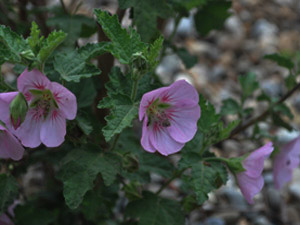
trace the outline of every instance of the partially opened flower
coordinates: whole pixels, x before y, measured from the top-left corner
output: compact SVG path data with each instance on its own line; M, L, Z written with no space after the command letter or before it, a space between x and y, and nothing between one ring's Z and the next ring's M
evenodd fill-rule
M242 164L245 170L245 171L241 172L237 174L237 181L242 193L248 202L248 203L253 204L253 197L262 190L264 184L264 180L262 176L262 174L264 166L264 160L269 157L273 150L272 142L267 143L267 144L251 153L247 158L242 161Z
M15 224L11 221L10 217L14 217L15 217L14 211L15 207L21 202L19 200L15 200L13 204L9 206L8 211L7 209L7 213L2 213L4 214L0 215L0 225L13 225ZM10 216L9 218L8 213Z
M144 149L149 152L153 152L157 151L163 155L167 155L175 153L181 150L185 143L191 140L194 136L197 130L197 122L200 117L200 107L198 104L199 99L198 94L194 87L183 80L180 80L167 87L160 88L144 94L142 98L139 110L139 119L143 120L143 130L141 142Z
M275 186L278 189L282 188L287 182L291 181L292 177L293 171L296 168L300 165L300 137L297 138L291 141L282 147L278 155L277 154L274 161L273 174Z
M66 132L66 119L72 120L76 117L77 107L76 99L75 95L63 86L55 82L50 82L48 78L39 71L35 69L30 72L26 69L19 77L17 81L18 90L23 93L28 103L28 111L24 121L15 132L16 135L21 141L24 146L33 148L38 146L42 143L49 147L56 147L63 143Z
M0 135L0 158L2 158L6 159L10 158L14 160L19 160L23 157L24 151L24 149L20 143L14 135L5 127L5 123L9 123L9 104L12 100L17 94L17 92L10 92L8 93L1 93L0 96L0 122Z

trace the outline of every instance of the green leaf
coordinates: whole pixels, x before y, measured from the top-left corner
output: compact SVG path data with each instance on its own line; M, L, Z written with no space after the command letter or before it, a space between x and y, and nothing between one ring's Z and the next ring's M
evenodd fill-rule
M146 54L148 61L148 62L150 66L150 70L154 69L157 65L160 62L157 59L160 53L161 49L162 48L164 39L163 36L160 36L159 38L155 40L153 44L150 45L149 52L150 53Z
M143 41L148 42L152 40L157 36L159 32L157 29L157 21L158 17L162 18L166 18L172 15L172 12L166 0L142 0L144 1L136 0L119 0L120 8L124 9L133 7L133 22L137 27L138 33L140 34Z
M144 172L148 172L155 173L162 176L166 178L171 177L174 171L174 167L165 157L151 154L141 154L139 158L140 160L140 171Z
M161 198L154 194L149 192L144 192L143 194L144 198L143 199L131 202L127 205L125 213L129 216L135 218L139 219L139 225L180 225L184 224L184 215L180 208L179 203L173 200Z
M140 40L140 36L137 34L135 30L131 29L129 34L125 28L124 30L121 26L116 15L111 16L106 12L99 9L95 9L94 12L100 25L107 36L112 42L108 49L111 53L113 55L123 64L129 64L133 55L139 52L143 52L147 45Z
M75 42L81 37L87 38L96 33L97 29L97 25L94 20L93 18L90 18L84 15L69 15L64 13L64 14L57 15L48 19L46 22L47 25L55 28L63 30L64 32L68 34L65 44L73 47Z
M272 109L273 111L278 113L278 112L286 116L290 119L294 119L292 118L294 117L290 109L286 104L282 103L278 104L276 104Z
M83 59L88 60L89 60L96 57L101 55L107 52L108 51L107 49L111 48L111 43L107 42L101 42L99 43L89 43L86 45L78 49L78 53L80 54Z
M223 101L223 105L221 109L221 114L224 115L235 114L239 113L240 109L239 103L235 100L231 98L230 98L228 99L227 99Z
M210 0L202 7L197 12L194 17L195 25L197 30L200 34L205 36L206 35L212 30L217 29L221 29L226 19L231 15L228 11L231 6L231 2L230 1L222 0Z
M82 56L76 51L72 51L70 52L57 54L55 57L54 62L54 69L60 74L61 78L69 82L79 82L83 78L89 78L96 75L99 75L101 72L95 65L87 63L85 58Z
M94 181L100 172L106 186L110 185L115 181L116 176L120 169L120 164L119 160L115 155L111 154L104 154L101 152L95 151L79 150L75 149L66 156L64 163L56 177L64 183L64 195L67 205L72 209L77 208L81 203L86 192L92 189L94 185Z
M59 210L57 209L53 210L43 209L43 208L25 205L18 205L14 211L17 223L15 224L22 225L29 225L27 224L34 225L46 225L53 224L56 220L59 214Z
M239 77L239 81L241 85L243 93L244 98L246 98L250 96L255 90L259 88L259 84L256 80L256 75L253 73L248 73L248 74L240 76Z
M173 0L173 4L179 5L185 9L186 11L190 11L192 9L196 7L198 7L205 4L208 1L206 0Z
M41 41L43 38L43 36L40 40L40 33L41 31L39 29L37 24L33 21L32 24L30 35L27 39L27 41L30 46L32 51L36 54L38 53Z
M30 48L30 47L23 38L23 37L14 32L9 28L4 26L5 25L0 25L0 64L1 64L7 61L7 62L16 63L23 63L22 56L23 53L31 49Z
M93 127L90 120L86 116L80 115L76 117L76 121L78 125L83 132L84 134L88 136L93 130Z
M289 76L285 78L285 84L288 90L290 90L296 86L297 85L296 76L292 74L289 74Z
M9 205L11 205L18 195L18 184L16 180L11 176L7 176L6 174L0 174L0 214L6 211Z
M198 122L198 129L203 132L205 132L218 123L220 119L220 115L216 114L214 107L211 103L207 102L206 101L202 95L200 95L199 99L199 103L201 110L201 117Z
M37 56L38 59L40 63L44 64L46 60L51 54L65 39L67 35L64 32L60 31L54 31L49 34L49 35L42 43L41 48Z
M191 182L197 198L198 204L203 204L208 198L208 193L216 189L222 184L226 183L227 179L227 172L225 167L222 163L218 162L212 162L206 163L202 162L200 163L194 164L192 167Z
M189 69L193 67L197 62L198 61L197 57L192 55L184 48L179 48L176 52L177 54L180 58L184 64L187 69Z
M285 56L277 54L268 54L270 55L265 55L264 58L267 59L271 60L275 62L280 66L284 67L288 69L292 69L294 66L294 64L291 59Z
M88 78L90 79L85 79L83 80L79 83L70 83L67 85L66 85L68 89L74 93L76 95L78 104L78 108L81 108L90 107L93 103L97 94L97 90L96 90L94 82L92 78Z
M107 125L102 129L106 142L110 141L113 136L122 132L122 130L126 128L127 127L132 126L132 120L137 117L138 113L138 108L137 104L133 103L129 97L128 96L119 94L120 95L115 95L111 100L113 106L114 106L111 110L111 111L110 115L106 116L105 119L107 121ZM98 106L98 108L104 108L108 106L106 105L102 105L101 101Z
M273 124L277 126L282 127L288 130L289 131L293 131L293 128L289 123L285 122L283 118L279 115L275 113L272 113L272 116Z

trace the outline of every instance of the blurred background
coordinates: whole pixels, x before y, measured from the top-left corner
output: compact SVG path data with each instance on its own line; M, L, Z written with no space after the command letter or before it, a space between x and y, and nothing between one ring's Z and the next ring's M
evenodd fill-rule
M300 60L300 0L232 0L231 15L226 19L224 27L217 31L212 31L206 36L199 35L195 27L193 16L196 12L191 10L189 16L180 20L176 32L173 32L176 21L172 19L163 19L158 21L159 28L166 39L172 39L172 43L179 49L187 51L188 57L181 57L173 52L172 48L166 48L166 53L156 71L163 84L169 84L179 79L184 79L194 85L200 93L214 105L219 113L222 106L222 101L228 98L240 99L241 88L238 84L238 77L251 72L255 74L262 88L267 95L275 99L284 95L288 91L283 80L289 76L289 70L279 66L274 62L264 59L264 55L278 52L293 57L297 64ZM300 225L300 170L295 170L292 182L280 191L274 189L272 174L272 163L270 159L266 162L264 175L265 186L262 192L256 196L254 205L248 205L244 199L235 183L233 178L224 186L217 191L210 194L209 200L200 208L193 211L188 218L188 224L195 225L251 225L274 225L278 224L291 225ZM93 8L102 8L122 17L122 24L126 27L132 24L129 11L119 9L117 0L87 0L83 1L75 0L0 0L0 23L10 27L25 37L29 34L32 21L36 21L45 36L53 29L61 29L70 34L69 44L80 46L103 39L96 24L93 19ZM277 138L277 147L291 140L299 135L300 115L300 94L297 93L287 101L294 115L291 125L294 131L288 131L284 128L274 129L270 123L259 123L260 129ZM254 149L258 146L251 141L242 141L238 138L226 141L212 149L218 154L226 157L237 156ZM24 192L29 195L39 190L43 185L43 176L38 169L33 167L23 178ZM248 117L258 115L267 108L264 102L257 102L254 97L245 103L246 107L253 107L254 111ZM8 81L13 82L17 74L13 65L3 64L2 73ZM164 190L163 195L176 197L176 190L179 184L174 181L170 189ZM99 64L104 74L109 71L109 63L106 58L101 58ZM161 178L153 175L154 184L149 189L156 189L160 186ZM229 115L223 118L227 121L233 120L237 117ZM67 12L70 17L62 16Z

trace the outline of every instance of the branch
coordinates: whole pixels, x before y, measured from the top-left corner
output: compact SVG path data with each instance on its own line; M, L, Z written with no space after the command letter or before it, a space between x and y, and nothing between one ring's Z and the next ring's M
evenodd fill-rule
M267 116L269 115L272 110L273 107L282 103L286 100L299 88L300 88L300 83L298 83L294 88L289 91L279 100L266 109L262 114L252 119L243 125L238 127L232 131L228 139L232 138L232 137L241 132L245 130L249 127L262 120Z

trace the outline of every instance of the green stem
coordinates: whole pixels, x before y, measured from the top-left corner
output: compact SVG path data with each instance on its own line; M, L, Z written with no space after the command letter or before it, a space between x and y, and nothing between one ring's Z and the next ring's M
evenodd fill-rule
M131 100L134 101L136 97L137 93L138 84L139 80L137 79L138 80L134 80L133 86L131 94Z
M203 158L204 161L218 161L227 163L228 161L228 159L221 157L206 157L208 158Z
M117 134L114 139L113 143L111 147L111 151L115 149L117 143L120 136L120 134Z

